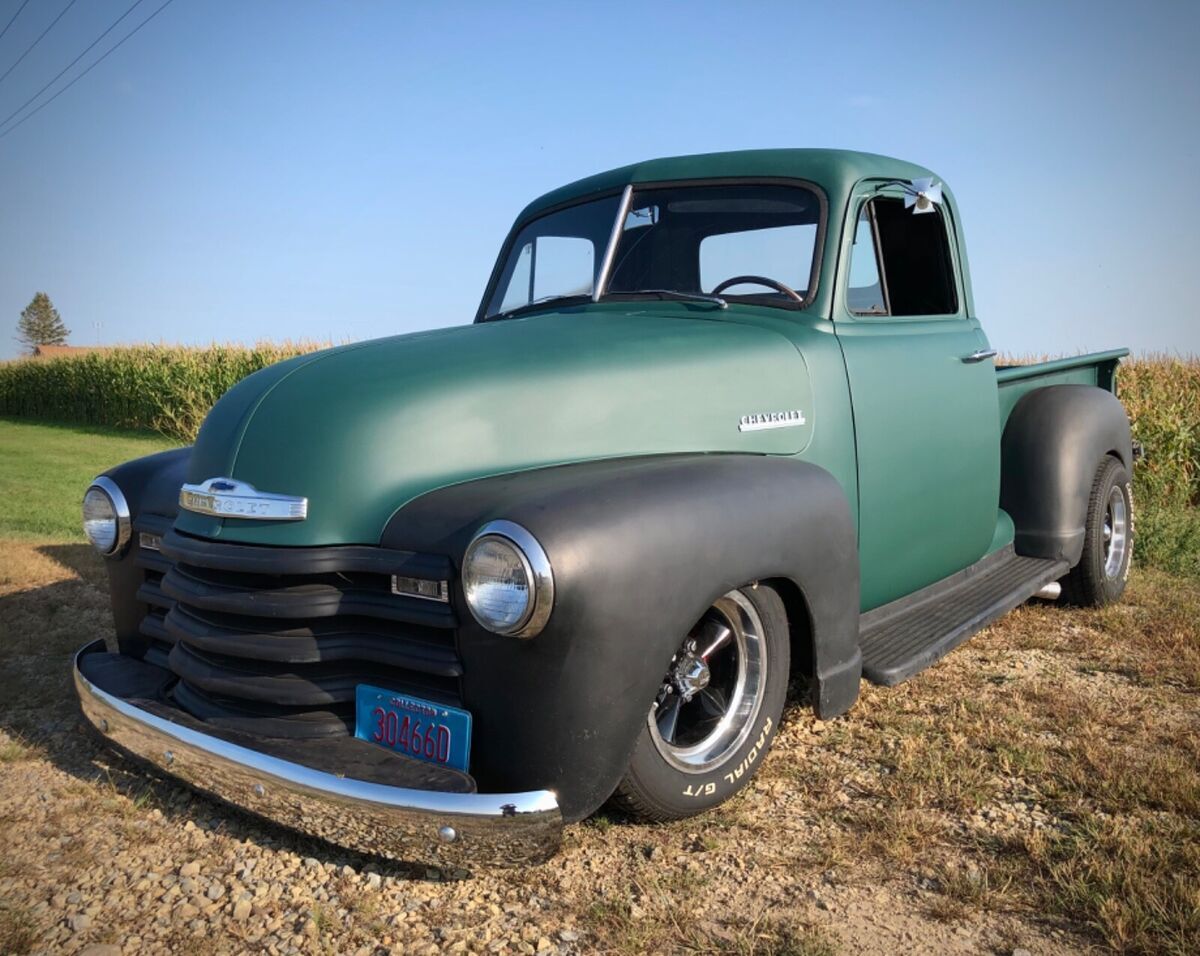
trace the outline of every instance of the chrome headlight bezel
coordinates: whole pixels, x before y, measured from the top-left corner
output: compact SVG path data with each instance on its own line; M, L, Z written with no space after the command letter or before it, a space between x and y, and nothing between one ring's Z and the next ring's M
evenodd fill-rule
M84 526L85 534L92 545L102 556L111 557L120 554L130 542L132 531L130 511L125 497L116 483L106 476L99 476L85 490L84 501L94 489L106 497L112 509L115 532L112 546L107 550L102 549L87 531L86 522Z
M471 614L480 625L492 633L525 639L534 637L543 630L552 612L554 600L554 580L551 564L542 546L530 532L515 522L504 520L494 520L481 527L472 538L464 553L462 571L464 599ZM497 540L515 552L522 564L528 585L529 601L524 613L519 620L508 626L499 626L485 618L472 602L467 589L468 570L473 553L480 544L489 540Z

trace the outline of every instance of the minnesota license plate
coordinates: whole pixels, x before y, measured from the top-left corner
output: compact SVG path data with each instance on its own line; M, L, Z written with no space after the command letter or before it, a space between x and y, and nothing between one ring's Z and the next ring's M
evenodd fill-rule
M468 711L367 685L358 685L356 689L356 737L413 758L467 772L469 762L472 717Z

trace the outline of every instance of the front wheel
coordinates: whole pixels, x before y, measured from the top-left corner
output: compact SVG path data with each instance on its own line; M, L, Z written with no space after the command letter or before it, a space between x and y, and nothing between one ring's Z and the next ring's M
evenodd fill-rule
M1107 455L1097 469L1089 496L1083 553L1079 562L1062 581L1064 600L1073 605L1099 607L1118 600L1125 588L1132 560L1134 521L1130 476L1124 465L1115 458Z
M764 758L777 731L786 698L789 674L789 633L785 607L773 588L753 586L728 592L710 608L679 646L647 715L628 768L611 801L619 808L637 818L655 822L686 818L720 804L747 784Z

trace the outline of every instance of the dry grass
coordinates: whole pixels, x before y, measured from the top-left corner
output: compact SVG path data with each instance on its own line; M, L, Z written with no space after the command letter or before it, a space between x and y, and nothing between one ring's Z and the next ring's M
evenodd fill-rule
M0 900L0 952L8 956L20 956L33 952L38 940L40 927L37 921L25 907Z

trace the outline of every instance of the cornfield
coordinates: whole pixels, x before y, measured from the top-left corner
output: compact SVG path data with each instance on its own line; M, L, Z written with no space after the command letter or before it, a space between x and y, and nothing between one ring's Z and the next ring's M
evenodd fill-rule
M157 431L182 442L192 441L207 411L223 393L248 374L281 360L327 346L327 342L261 343L251 347L221 344L203 348L147 346L115 349L73 357L18 361L0 364L0 415L32 417L63 422ZM1200 359L1151 356L1124 361L1118 374L1119 395L1132 416L1134 435L1147 453L1135 470L1135 493L1138 504L1138 548L1142 562L1169 570L1200 576Z
M1145 448L1145 458L1135 466L1134 494L1137 507L1137 546L1143 563L1200 578L1200 359L1153 356L1123 361L1118 374L1118 393L1131 417L1134 436Z
M185 443L193 440L205 415L218 398L236 383L255 371L288 358L328 346L325 342L259 343L252 347L219 344L201 348L150 346L118 348L71 357L21 360L0 365L0 414L81 424L156 431Z

